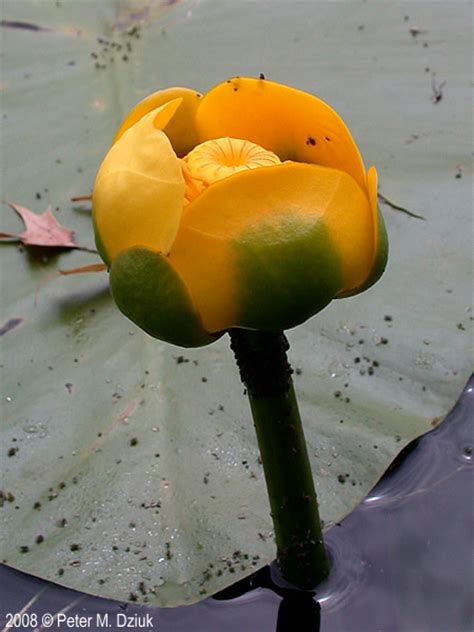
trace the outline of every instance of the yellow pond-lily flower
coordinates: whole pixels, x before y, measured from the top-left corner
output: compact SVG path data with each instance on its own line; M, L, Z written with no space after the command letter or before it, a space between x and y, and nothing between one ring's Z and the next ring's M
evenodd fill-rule
M237 77L217 85L204 96L188 88L171 88L154 93L138 104L122 123L96 177L93 194L93 213L97 247L110 269L111 291L123 313L153 336L181 346L198 346L210 343L230 327L281 330L298 325L325 307L332 299L360 293L381 276L387 260L387 241L383 220L377 208L377 176L374 166L366 172L358 149L344 122L327 104L312 95L268 80Z

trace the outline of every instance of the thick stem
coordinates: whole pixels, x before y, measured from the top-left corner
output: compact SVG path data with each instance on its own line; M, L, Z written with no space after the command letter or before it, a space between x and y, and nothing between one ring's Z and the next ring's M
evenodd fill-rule
M302 589L312 589L328 575L329 567L324 545L313 478L291 376L292 370L285 355L289 345L283 333L232 329L229 333L242 380L247 389L261 455L270 503L277 548L277 563L283 579Z

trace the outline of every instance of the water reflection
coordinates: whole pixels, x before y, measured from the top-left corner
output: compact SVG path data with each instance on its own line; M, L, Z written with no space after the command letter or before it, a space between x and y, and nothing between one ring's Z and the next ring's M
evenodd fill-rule
M229 600L238 598L252 590L259 588L264 588L272 591L282 598L278 610L276 632L294 632L295 628L300 632L319 632L321 620L321 606L315 598L315 591L304 591L283 587L274 581L270 567L266 566L251 576L240 581L214 595L212 599L223 600Z
M300 594L299 596L294 598L290 597L283 598L279 606L276 632L293 632L296 628L301 632L319 632L321 620L321 609L320 604L311 597L306 597Z

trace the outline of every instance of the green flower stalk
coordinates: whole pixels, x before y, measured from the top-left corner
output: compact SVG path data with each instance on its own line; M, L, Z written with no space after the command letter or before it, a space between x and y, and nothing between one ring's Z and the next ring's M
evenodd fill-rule
M301 589L312 589L329 574L329 566L325 551L314 483L301 421L292 381L292 370L288 362L286 352L290 346L282 332L259 332L235 329L230 331L231 343L239 368L242 381L247 389L259 446L269 498L277 548L277 564L283 578Z

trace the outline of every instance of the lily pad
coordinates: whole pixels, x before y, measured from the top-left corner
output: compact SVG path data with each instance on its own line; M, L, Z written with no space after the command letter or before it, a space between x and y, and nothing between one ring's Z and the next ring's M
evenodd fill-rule
M78 244L94 246L88 206L74 207L70 197L89 193L97 168L123 115L137 100L161 86L186 85L204 91L227 76L260 74L317 94L336 108L353 132L367 162L378 165L384 195L426 219L416 219L383 204L391 246L390 264L382 280L364 295L335 302L303 326L289 332L292 363L325 527L339 521L360 502L406 443L440 423L459 395L470 373L469 332L472 317L468 303L471 189L470 174L470 12L466 3L319 3L283 1L254 2L139 2L103 0L99 2L3 2L3 82L4 198L40 213L50 203L59 222L74 230ZM3 423L1 428L3 513L1 557L10 566L92 594L169 606L195 601L225 587L275 557L272 526L250 413L226 338L207 348L185 351L153 340L121 316L109 296L107 274L59 276L57 271L98 262L92 254L78 251L55 254L2 243L0 250L4 296L0 321ZM4 205L0 224L2 232L19 233L21 221Z

